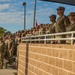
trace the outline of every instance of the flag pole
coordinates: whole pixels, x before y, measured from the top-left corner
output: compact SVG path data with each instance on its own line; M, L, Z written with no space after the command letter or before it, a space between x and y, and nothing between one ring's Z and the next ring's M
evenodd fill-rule
M34 9L34 14L33 23L33 27L35 27L36 15L36 0L35 0Z

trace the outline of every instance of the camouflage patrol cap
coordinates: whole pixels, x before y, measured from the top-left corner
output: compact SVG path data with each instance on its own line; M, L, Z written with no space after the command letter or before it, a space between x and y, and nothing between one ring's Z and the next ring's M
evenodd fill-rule
M50 16L48 17L50 18L54 17L56 20L56 16L57 15L53 14Z
M68 16L75 16L75 12L70 12Z
M56 9L59 10L65 10L65 7L60 6Z

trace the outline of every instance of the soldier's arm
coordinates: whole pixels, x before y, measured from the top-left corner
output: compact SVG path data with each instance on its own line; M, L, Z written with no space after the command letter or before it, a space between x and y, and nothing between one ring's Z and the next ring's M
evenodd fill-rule
M13 39L11 49L12 51L15 45L15 41Z
M66 28L70 23L69 18L67 17L64 18L64 24Z
M74 25L72 26L71 27L71 31L75 31L75 25Z
M4 54L4 42L2 42L1 48L1 52L3 56Z
M55 33L55 27L53 25L51 32L54 33Z
M50 32L51 33L55 33L55 27L56 23L53 23L55 24L51 27Z

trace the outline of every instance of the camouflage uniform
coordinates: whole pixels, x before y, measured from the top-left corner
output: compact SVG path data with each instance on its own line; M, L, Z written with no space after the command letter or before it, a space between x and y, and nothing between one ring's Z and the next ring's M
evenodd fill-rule
M19 50L18 47L18 46L20 42L19 43L19 38L17 37L16 36L15 40L16 52L16 59L15 64L16 62L16 67L18 70L18 57L19 51L17 50Z
M66 29L67 32L71 31L75 31L75 23L73 24L71 23Z
M48 34L50 34L50 30L48 28L45 33Z
M11 65L13 61L13 57L15 46L15 40L11 38L12 39L9 39L8 47L9 51L9 62Z
M44 33L43 25L39 30L39 35L45 34ZM39 39L43 39L45 37L39 37L41 38L37 38ZM43 43L43 41L39 41L39 43Z
M33 30L33 35L39 35L39 31L38 28L37 28ZM32 41L32 43L36 42L38 41ZM33 38L32 38L33 40L35 39ZM36 39L38 39L37 37Z
M15 39L15 54L13 55L17 55L17 46L18 46L20 42L19 43L19 38L17 36Z
M44 33L43 28L40 28L39 31L39 35L43 34Z
M66 27L70 24L70 22L67 16L64 15L60 16L57 20L57 21L55 25L55 32L58 33L65 32L66 31ZM65 38L65 35L59 35L61 36L56 36L56 38ZM61 9L65 10L65 8L64 7L60 7L56 10L61 10ZM65 43L65 41L58 41L58 43Z
M50 23L50 28L49 31L50 29L50 34L55 33L55 30L54 25L56 22L56 15L55 14L51 14L53 15L49 16L50 20L52 23L51 25ZM55 36L51 36L50 38L55 38ZM56 42L52 40L51 43L52 43ZM51 19L52 17L52 21Z
M70 23L68 17L63 15L64 16L59 17L56 23L55 27L55 31L56 33L65 32L66 30L66 28L69 24Z
M3 60L4 48L4 43L5 42L1 41L1 37L0 39L0 69L4 68L3 67Z
M70 23L68 27L66 29L67 32L74 31L75 31L75 21L74 23ZM75 12L70 12L68 16L75 17ZM72 36L69 34L68 33L67 38L70 38ZM69 40L67 40L66 43L71 43L71 41ZM75 37L75 33L73 36Z
M34 32L34 35L39 35L39 30L37 28Z
M9 55L8 46L9 40L7 38L5 41L5 52L4 56L7 60Z
M46 34L50 34L50 30L49 27L46 27L45 32ZM46 38L48 39L52 37L48 36ZM48 41L47 39L47 43L50 43L49 39Z
M55 30L54 25L56 22L56 15L55 14L51 14L53 15L49 16L50 20L52 18L54 19L49 21L53 22L50 24L50 33L55 33Z

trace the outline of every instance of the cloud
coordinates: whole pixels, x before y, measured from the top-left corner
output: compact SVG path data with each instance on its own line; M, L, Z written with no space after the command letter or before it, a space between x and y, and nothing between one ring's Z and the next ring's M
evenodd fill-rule
M44 4L44 6L50 6L48 4Z
M12 0L0 0L0 2L7 2Z
M9 6L11 5L7 4L1 4L0 7L0 11L7 9L9 9Z
M52 8L40 8L40 10L37 10L37 14L43 16L49 15L55 12L54 11ZM44 11L44 9L45 9L45 10Z
M3 12L1 13L0 14L0 24L3 24L1 23L6 24L13 24L11 23L16 24L22 24L23 20L22 22L23 18L23 12L16 12L10 13L12 12L5 12L7 13Z
M34 4L36 2L30 2L30 4Z
M4 25L8 24L12 25L13 24L19 25L23 24L24 19L23 21L24 17L23 9L20 7L22 2L20 1L19 1L16 3L17 2L13 3L9 3L11 2L6 3L5 1L11 1L9 0L0 0L0 2L4 2L5 3L1 3L0 6L0 24ZM21 10L22 10L22 11L21 12Z
M0 24L11 24L9 25L14 24L19 25L23 25L24 19L24 12L22 11L16 11L12 12L11 11L7 12L1 12L0 15ZM45 20L45 17L47 17L51 14L53 13L53 9L51 8L45 8L45 11L44 8L40 8L42 9L38 9L36 13L37 13L36 17L39 22L40 23L44 21ZM27 14L26 18L27 16L26 20L27 28L32 27L33 23L34 11L33 10L29 10L28 9ZM43 16L44 18L42 18ZM46 22L47 22L47 21L46 20Z
M0 13L0 23L1 25L10 25L11 26L13 24L13 25L23 25L24 24L24 12L19 12L19 11L16 12L16 11L15 12L2 12ZM31 14L33 12L33 10L30 10L27 12L28 15L26 16L26 24L28 29L29 28L32 27L32 24L33 24L33 14ZM30 13L30 14L29 14Z
M22 10L22 8L19 8L22 6L22 2L20 2L20 1L16 3L16 2L13 1L12 3L10 2L6 3L6 2L0 4L0 11L3 12L3 11L5 12L14 12L17 11L15 12ZM6 11L6 10L7 10L8 11Z
M55 14L54 10L53 9L48 7L49 8L45 7L47 8L42 8L39 10L37 10L37 14L36 18L39 23L49 23L49 17L51 14ZM44 11L44 9L45 9L45 10Z
M21 25L19 26L23 25L24 21L24 14L22 5L22 1L18 1L16 4L16 2L14 3L8 2L10 3L4 3L0 5L1 8L0 9L1 13L0 11L0 24L5 25L10 25L11 27L12 23L14 25ZM39 23L43 22L47 22L49 21L45 21L48 17L48 16L54 12L55 11L51 8L47 7L38 7L37 11L35 12L37 12L36 16L37 20ZM27 16L26 21L27 29L31 27L32 27L33 23L34 11L32 8L34 6L31 5L29 6L27 6L27 13L26 11L27 15L26 18ZM3 1L10 1L8 0L0 0L0 2ZM35 2L30 2L28 3L32 4ZM46 3L45 6L47 6ZM4 10L8 9L7 10L7 11ZM30 8L29 9L29 7L30 7Z

